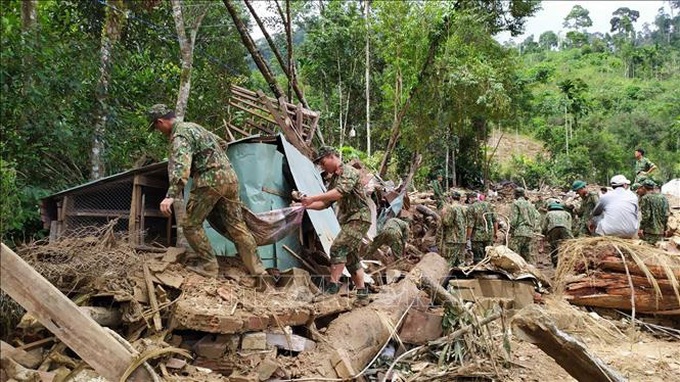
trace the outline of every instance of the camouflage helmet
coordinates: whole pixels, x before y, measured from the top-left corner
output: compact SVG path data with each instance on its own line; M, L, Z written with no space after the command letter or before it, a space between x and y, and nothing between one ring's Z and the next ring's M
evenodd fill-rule
M656 187L656 183L651 179L647 178L641 182L641 186L642 186L648 189L653 189Z
M581 180L577 180L573 182L572 187L571 186L572 191L576 191L580 189L585 188L587 184L585 181Z
M631 185L631 189L632 191L636 191L639 187L640 189L641 184L636 182Z
M334 147L330 146L322 146L316 153L314 157L313 163L317 164L322 159L332 154L338 155L338 152Z
M152 130L154 126L154 122L159 119L170 116L170 115L174 115L174 111L164 104L156 104L152 106L147 110L147 119L149 123L148 129Z
M516 189L515 187L514 193L515 197L524 196L525 196L525 189L521 187L517 187Z

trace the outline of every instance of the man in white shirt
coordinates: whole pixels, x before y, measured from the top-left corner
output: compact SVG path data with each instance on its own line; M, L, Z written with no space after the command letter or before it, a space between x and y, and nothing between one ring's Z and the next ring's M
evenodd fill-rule
M629 189L630 181L623 175L617 175L611 178L610 184L613 190L601 196L598 203L593 211L593 224L596 226L595 233L600 236L613 236L630 239L636 236L639 224L638 217L639 208L637 196Z

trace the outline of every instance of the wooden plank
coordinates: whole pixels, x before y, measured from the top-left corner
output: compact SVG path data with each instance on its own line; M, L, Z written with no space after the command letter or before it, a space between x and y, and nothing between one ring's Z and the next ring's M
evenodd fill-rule
M144 262L143 267L144 276L148 294L151 307L154 312L153 318L154 328L159 333L162 329L162 321L161 321L159 305L157 300L151 274L147 264Z
M265 106L260 103L259 104L259 100L253 101L255 102L245 99L237 99L237 101L246 105L257 109L260 110L265 113L268 114L268 112ZM236 103L232 100L230 100L229 102L230 106L231 104Z
M248 132L239 128L232 124L229 124L229 128L241 134L246 137L253 135Z
M268 121L269 122L273 124L277 124L278 123L274 120L266 116L256 113L249 109L238 104L230 102L229 104L234 107L257 117Z
M119 381L134 360L133 355L119 342L91 318L78 309L77 305L65 296L7 246L2 242L0 253L0 270L2 274L0 281L0 286L2 290L34 316L49 330L100 374L110 381ZM129 381L139 382L152 380L152 376L143 368L137 368L132 374Z
M140 205L139 200L142 192L141 187L142 187L139 183L140 176L136 175L133 179L133 188L131 196L130 208L129 212L128 225L129 240L131 245L138 245L140 241L139 232L139 226L138 226L140 217L139 210Z
M136 181L139 185L153 188L162 189L164 190L168 188L168 182L157 178L153 178L148 176L142 175L136 175L135 178L139 177L137 181Z
M275 135L275 130L269 128L264 125L259 125L254 122L250 120L245 120L245 123L251 126L252 127L257 129L263 132L268 135Z
M224 122L225 129L228 135L228 141L231 142L235 141L235 139L229 127L229 125L225 119L223 119L223 124Z

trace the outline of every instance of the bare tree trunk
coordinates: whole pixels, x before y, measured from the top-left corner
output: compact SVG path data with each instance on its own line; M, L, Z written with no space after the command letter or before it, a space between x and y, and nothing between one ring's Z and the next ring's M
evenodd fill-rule
M290 0L286 0L286 10L285 29L287 41L288 71L290 75L289 77L288 92L288 96L292 101L292 83L294 82L295 74L295 69L293 61L293 54L292 31L292 22L290 6Z
M238 31L242 41L252 57L256 65L260 71L271 90L274 94L276 98L285 98L284 92L279 86L275 77L256 46L249 33L246 26L240 18L232 0L223 0L223 1Z
M179 121L183 121L187 106L191 87L191 75L193 63L193 54L197 33L201 23L208 11L207 7L199 11L199 15L191 25L190 36L187 37L185 26L184 17L180 0L171 0L174 19L180 48L181 66L180 82L175 110L176 116Z
M125 19L124 4L122 0L109 0L106 9L105 22L102 29L101 37L100 60L100 77L97 85L96 98L97 104L95 114L95 123L91 149L91 169L90 178L94 180L102 177L105 171L102 157L104 148L104 142L103 142L109 110L108 103L108 91L111 74L112 60L112 55L115 45L120 37L124 25Z
M371 157L371 140L370 117L370 1L366 0L365 3L365 12L366 34L365 63L365 87L366 109L366 124L367 146L367 155Z
M276 58L282 70L288 79L289 83L299 100L305 108L310 108L297 81L294 64L292 74L289 68L285 63L278 48L276 46L273 40L267 31L265 25L255 11L250 2L250 0L244 0L245 3L254 19L258 25Z

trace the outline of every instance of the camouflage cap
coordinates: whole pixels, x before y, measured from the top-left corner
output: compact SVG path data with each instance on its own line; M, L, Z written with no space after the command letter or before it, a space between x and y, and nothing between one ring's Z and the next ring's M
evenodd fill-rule
M155 121L168 115L174 112L174 111L164 104L156 104L152 106L147 110L147 117L149 124L148 128L153 129Z
M317 164L319 161L329 155L333 154L338 155L338 152L334 147L330 146L322 146L317 152L314 158L313 163Z
M652 180L648 178L648 179L643 180L641 183L642 186L648 189L654 189L652 188L656 187L656 183Z
M573 182L571 189L574 191L576 191L582 188L586 187L587 183L585 181L581 180L577 180Z
M642 185L639 183L633 183L631 186L631 190L634 191L635 191Z

